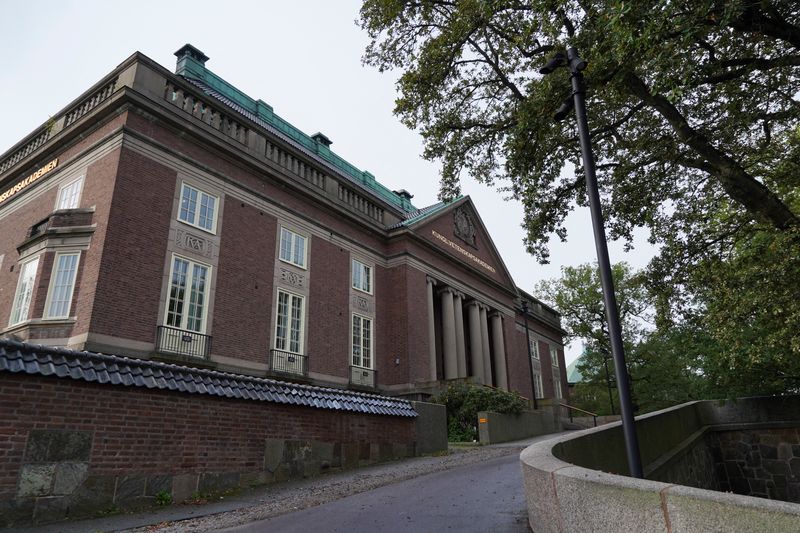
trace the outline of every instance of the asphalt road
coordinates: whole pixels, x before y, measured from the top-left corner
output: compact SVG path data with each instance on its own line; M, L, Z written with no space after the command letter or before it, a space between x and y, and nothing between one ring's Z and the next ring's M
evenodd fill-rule
M346 532L350 533L427 532L455 531L462 532L529 532L519 459L517 453L484 462L426 475L351 496L322 505L233 528L222 530L229 533L256 532Z

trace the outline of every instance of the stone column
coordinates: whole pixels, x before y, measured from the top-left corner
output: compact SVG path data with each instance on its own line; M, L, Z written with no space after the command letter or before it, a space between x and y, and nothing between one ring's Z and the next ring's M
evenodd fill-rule
M444 358L444 375L445 379L454 379L458 377L455 315L453 301L453 292L451 288L445 288L440 292L442 313L442 342Z
M433 287L437 282L428 276L427 281L427 297L428 319L429 356L429 363L430 367L429 372L430 381L437 381L437 365L436 344L435 327L434 304L434 291Z
M489 338L487 316L487 307L482 305L480 306L480 322L481 340L483 352L484 377L485 379L484 384L489 385L493 385L491 365L490 355L491 356L489 341Z
M471 365L473 376L481 383L485 382L484 376L483 349L480 325L480 312L478 302L472 300L468 305L468 315L470 334Z
M465 336L463 318L463 294L456 292L454 299L454 313L456 333L457 368L458 377L463 378L467 377L466 362L466 357Z
M492 328L492 336L494 355L494 360L496 383L497 387L508 390L508 382L506 368L506 358L504 346L503 323L501 314L496 311L491 314Z

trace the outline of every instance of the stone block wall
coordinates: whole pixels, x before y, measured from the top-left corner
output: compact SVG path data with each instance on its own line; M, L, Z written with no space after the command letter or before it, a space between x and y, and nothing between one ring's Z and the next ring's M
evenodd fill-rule
M94 515L99 511L135 509L154 505L158 496L170 495L173 501L181 501L197 494L216 492L237 487L316 475L334 469L347 468L414 455L416 445L415 418L377 415L125 386L105 385L52 377L0 373L0 527Z
M749 429L713 432L708 438L721 490L739 494L800 503L800 431L796 428L781 428L777 429Z

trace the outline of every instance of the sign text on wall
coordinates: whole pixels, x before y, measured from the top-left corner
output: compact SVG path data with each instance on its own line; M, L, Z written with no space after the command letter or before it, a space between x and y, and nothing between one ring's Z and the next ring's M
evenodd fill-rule
M56 168L58 164L58 159L54 159L13 186L7 190L0 194L0 203L5 201L34 182L39 178Z
M494 274L496 269L484 261L473 254L434 230L432 230L432 235L437 239L460 253Z

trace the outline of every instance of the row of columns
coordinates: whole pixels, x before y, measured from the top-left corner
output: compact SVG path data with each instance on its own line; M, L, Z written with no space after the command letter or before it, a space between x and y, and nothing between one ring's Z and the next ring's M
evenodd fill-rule
M508 390L502 316L498 311L491 312L487 306L475 300L466 303L468 309L470 360L473 376L485 384L492 385L492 362L490 358L493 352L495 369L494 384L498 387ZM466 345L463 311L465 296L450 287L444 287L439 291L442 325L442 348L445 379L467 378ZM431 380L437 380L437 360L434 312L434 290L435 280L428 278L428 307ZM490 339L489 333L489 319L492 323Z

